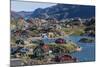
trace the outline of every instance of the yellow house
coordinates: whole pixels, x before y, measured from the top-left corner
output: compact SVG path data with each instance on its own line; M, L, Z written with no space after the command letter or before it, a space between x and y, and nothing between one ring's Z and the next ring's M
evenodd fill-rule
M48 35L49 38L53 38L54 37L54 33L53 32L49 32Z

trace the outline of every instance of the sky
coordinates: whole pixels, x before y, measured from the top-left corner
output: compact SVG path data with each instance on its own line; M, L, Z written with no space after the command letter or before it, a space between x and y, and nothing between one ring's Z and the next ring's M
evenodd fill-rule
M57 4L46 3L34 2L30 2L26 1L28 2L24 1L11 1L11 10L14 11L18 12L21 11L33 11L38 8L44 8L49 7Z

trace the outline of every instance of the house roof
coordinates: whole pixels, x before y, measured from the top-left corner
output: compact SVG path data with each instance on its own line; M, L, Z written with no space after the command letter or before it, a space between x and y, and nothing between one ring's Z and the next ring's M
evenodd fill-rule
M42 49L45 51L49 51L49 46L47 45L43 45Z

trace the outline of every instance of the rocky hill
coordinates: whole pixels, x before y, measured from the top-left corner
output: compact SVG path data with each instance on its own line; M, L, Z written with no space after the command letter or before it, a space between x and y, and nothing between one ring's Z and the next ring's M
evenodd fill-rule
M30 16L30 17L35 18L44 18L42 19L51 18L55 18L59 20L69 18L73 18L77 17L84 18L89 18L93 16L95 16L95 7L93 6L89 6L75 5L62 4L58 4L44 9L39 8L34 11Z

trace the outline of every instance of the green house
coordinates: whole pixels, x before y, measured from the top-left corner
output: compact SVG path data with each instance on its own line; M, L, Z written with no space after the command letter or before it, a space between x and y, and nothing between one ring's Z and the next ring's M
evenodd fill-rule
M37 46L33 51L33 58L35 58L41 60L43 57L44 59L44 51L41 46Z

